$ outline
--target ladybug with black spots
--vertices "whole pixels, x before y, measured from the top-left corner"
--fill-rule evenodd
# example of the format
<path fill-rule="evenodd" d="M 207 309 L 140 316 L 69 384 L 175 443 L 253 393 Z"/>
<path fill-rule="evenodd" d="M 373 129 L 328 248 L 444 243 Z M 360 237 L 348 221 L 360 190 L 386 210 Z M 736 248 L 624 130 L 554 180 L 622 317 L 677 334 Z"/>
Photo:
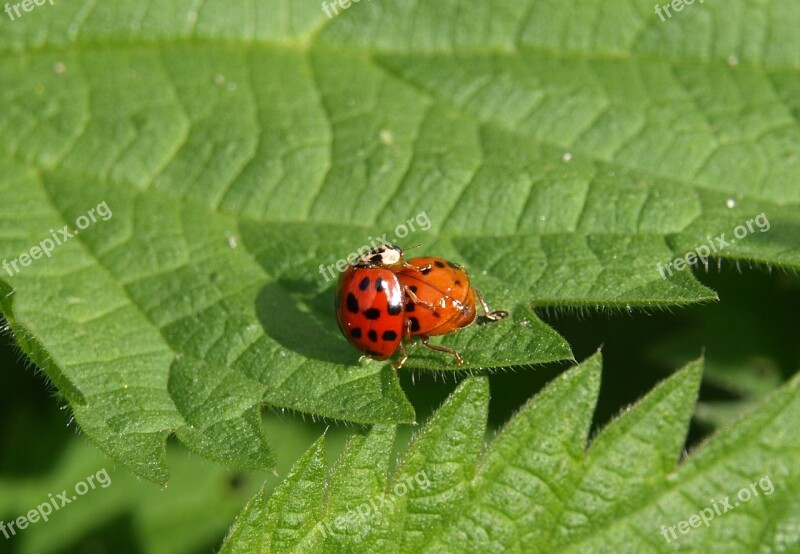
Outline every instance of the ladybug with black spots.
<path fill-rule="evenodd" d="M 455 349 L 429 344 L 429 337 L 448 334 L 472 323 L 476 318 L 476 296 L 480 303 L 487 321 L 496 321 L 507 317 L 508 313 L 502 310 L 490 311 L 481 293 L 471 286 L 467 272 L 459 265 L 441 258 L 421 257 L 405 261 L 402 248 L 392 245 L 381 245 L 360 256 L 341 276 L 336 294 L 336 312 L 340 329 L 349 342 L 362 353 L 376 360 L 388 360 L 399 348 L 402 357 L 393 365 L 396 369 L 402 367 L 408 357 L 403 341 L 414 341 L 418 336 L 426 347 L 451 354 L 459 365 L 464 363 Z"/>
<path fill-rule="evenodd" d="M 406 324 L 404 316 L 404 292 L 395 272 L 390 268 L 399 267 L 404 263 L 401 249 L 389 247 L 379 247 L 360 256 L 353 265 L 349 265 L 340 277 L 336 297 L 336 313 L 340 329 L 349 342 L 362 353 L 376 360 L 384 360 L 389 358 L 400 348 L 406 356 L 402 339 Z"/>
<path fill-rule="evenodd" d="M 458 264 L 441 258 L 431 257 L 418 257 L 409 260 L 397 274 L 405 294 L 405 301 L 406 336 L 419 337 L 424 345 L 432 349 L 450 353 L 460 366 L 464 362 L 454 349 L 428 344 L 429 337 L 449 334 L 474 322 L 476 318 L 476 298 L 480 302 L 486 321 L 498 321 L 508 316 L 508 312 L 501 310 L 491 311 L 479 290 L 471 286 L 469 276 L 463 267 Z"/>

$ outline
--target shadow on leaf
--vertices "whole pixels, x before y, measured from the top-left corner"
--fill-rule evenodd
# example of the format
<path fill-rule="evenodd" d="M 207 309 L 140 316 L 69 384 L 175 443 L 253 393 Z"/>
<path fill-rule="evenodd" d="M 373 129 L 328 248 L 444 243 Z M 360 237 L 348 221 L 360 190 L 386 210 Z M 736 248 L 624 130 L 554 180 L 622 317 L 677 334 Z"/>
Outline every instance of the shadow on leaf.
<path fill-rule="evenodd" d="M 305 357 L 341 365 L 356 365 L 358 358 L 358 354 L 341 335 L 335 316 L 333 286 L 315 295 L 308 293 L 314 289 L 314 284 L 299 280 L 282 280 L 264 286 L 259 293 L 256 302 L 256 314 L 266 334 L 287 348 Z"/>

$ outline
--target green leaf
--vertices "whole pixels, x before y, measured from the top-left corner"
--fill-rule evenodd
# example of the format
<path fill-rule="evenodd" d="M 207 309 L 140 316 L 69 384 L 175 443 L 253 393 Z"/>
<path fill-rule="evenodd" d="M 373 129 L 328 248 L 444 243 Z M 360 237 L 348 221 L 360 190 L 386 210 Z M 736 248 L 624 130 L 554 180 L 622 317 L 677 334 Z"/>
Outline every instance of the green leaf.
<path fill-rule="evenodd" d="M 0 337 L 0 357 L 4 362 L 4 371 L 0 372 L 0 390 L 4 394 L 0 406 L 0 453 L 0 519 L 9 538 L 0 530 L 0 551 L 18 554 L 61 554 L 69 552 L 142 552 L 184 554 L 214 551 L 244 504 L 263 485 L 271 492 L 294 462 L 318 438 L 323 426 L 273 413 L 265 413 L 264 424 L 274 442 L 280 445 L 275 474 L 235 470 L 211 464 L 171 441 L 167 449 L 167 459 L 173 474 L 168 486 L 160 487 L 144 481 L 121 465 L 103 456 L 85 436 L 75 432 L 62 403 L 52 402 L 51 392 L 42 386 L 42 376 L 33 374 L 12 347 L 8 337 Z M 65 505 L 58 499 L 47 520 L 32 521 L 22 530 L 12 523 L 63 491 L 69 492 L 86 483 L 85 494 Z M 328 449 L 339 451 L 345 445 L 345 429 L 332 429 L 325 434 Z"/>
<path fill-rule="evenodd" d="M 510 310 L 514 318 L 440 339 L 461 351 L 469 369 L 527 365 L 572 358 L 568 345 L 530 310 L 535 306 L 665 308 L 717 297 L 685 270 L 662 279 L 657 267 L 764 213 L 771 230 L 755 229 L 718 256 L 790 269 L 800 268 L 798 124 L 796 8 L 786 0 L 763 6 L 696 6 L 662 26 L 649 6 L 614 0 L 571 11 L 555 0 L 474 2 L 464 0 L 360 2 L 328 21 L 317 0 L 286 0 L 232 5 L 181 0 L 155 9 L 134 0 L 105 3 L 76 1 L 43 5 L 5 26 L 0 43 L 0 259 L 12 261 L 105 201 L 112 214 L 18 272 L 2 269 L 0 309 L 21 346 L 67 399 L 81 428 L 101 449 L 147 479 L 166 481 L 165 439 L 174 432 L 191 450 L 216 461 L 247 468 L 270 468 L 275 457 L 257 419 L 262 405 L 333 419 L 386 424 L 414 421 L 413 410 L 388 364 L 356 364 L 357 355 L 338 334 L 331 309 L 332 285 L 319 272 L 381 234 L 464 263 L 493 306 Z M 410 369 L 452 370 L 451 359 L 414 350 Z M 740 32 L 738 20 L 752 21 L 758 32 Z"/>
<path fill-rule="evenodd" d="M 644 543 L 655 553 L 675 550 L 744 552 L 781 550 L 800 541 L 797 531 L 800 438 L 789 430 L 800 423 L 799 378 L 795 379 L 765 399 L 754 411 L 711 439 L 678 464 L 701 380 L 701 361 L 687 365 L 617 417 L 589 442 L 588 435 L 600 380 L 599 354 L 557 378 L 515 415 L 483 451 L 483 441 L 489 393 L 486 378 L 467 378 L 423 427 L 405 451 L 398 466 L 386 477 L 390 429 L 378 426 L 350 441 L 327 483 L 322 439 L 304 456 L 271 499 L 260 493 L 234 524 L 222 552 L 502 552 L 619 552 Z M 302 516 L 302 527 L 286 519 L 286 498 Z M 293 539 L 276 545 L 269 537 L 291 535 Z M 730 513 L 723 512 L 727 498 Z"/>

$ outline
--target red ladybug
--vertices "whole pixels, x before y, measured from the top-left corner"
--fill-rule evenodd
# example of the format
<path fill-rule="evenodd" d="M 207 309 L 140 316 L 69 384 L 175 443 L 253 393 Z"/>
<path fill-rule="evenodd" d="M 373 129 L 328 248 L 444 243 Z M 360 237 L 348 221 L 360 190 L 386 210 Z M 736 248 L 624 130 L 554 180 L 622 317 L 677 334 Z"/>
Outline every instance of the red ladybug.
<path fill-rule="evenodd" d="M 336 298 L 336 313 L 340 329 L 349 342 L 361 352 L 377 360 L 384 360 L 392 356 L 398 348 L 402 349 L 405 359 L 405 349 L 402 343 L 403 334 L 406 327 L 403 304 L 404 296 L 403 289 L 395 273 L 388 268 L 396 264 L 402 264 L 402 249 L 389 247 L 379 247 L 360 257 L 342 273 L 339 281 Z"/>
<path fill-rule="evenodd" d="M 486 318 L 491 321 L 496 321 L 507 317 L 508 313 L 502 310 L 490 311 L 481 293 L 471 286 L 468 274 L 459 264 L 441 258 L 429 257 L 417 257 L 409 260 L 397 274 L 406 296 L 405 315 L 408 336 L 419 336 L 424 345 L 432 349 L 450 353 L 459 365 L 463 363 L 458 353 L 453 349 L 429 344 L 428 337 L 447 334 L 471 324 L 476 319 L 476 295 L 480 302 Z"/>
<path fill-rule="evenodd" d="M 479 299 L 486 318 L 493 322 L 509 315 L 504 311 L 490 311 L 480 292 L 471 286 L 466 271 L 459 265 L 440 258 L 422 257 L 404 261 L 402 248 L 391 245 L 381 245 L 359 257 L 341 276 L 336 295 L 337 320 L 342 333 L 353 346 L 366 355 L 378 360 L 384 360 L 392 356 L 399 348 L 403 356 L 393 366 L 400 369 L 409 356 L 402 341 L 413 341 L 418 335 L 425 347 L 452 354 L 459 365 L 464 362 L 454 349 L 430 344 L 429 337 L 446 334 L 471 324 L 476 318 L 475 295 Z"/>

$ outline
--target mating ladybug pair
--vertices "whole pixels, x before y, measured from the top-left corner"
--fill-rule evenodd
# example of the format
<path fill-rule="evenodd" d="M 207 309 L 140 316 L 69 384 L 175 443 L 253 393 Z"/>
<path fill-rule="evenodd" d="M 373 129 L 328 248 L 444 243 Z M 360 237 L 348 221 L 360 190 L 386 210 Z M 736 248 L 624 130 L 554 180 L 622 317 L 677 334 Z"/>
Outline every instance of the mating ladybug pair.
<path fill-rule="evenodd" d="M 460 265 L 440 258 L 421 257 L 404 260 L 402 248 L 391 245 L 381 245 L 355 259 L 354 265 L 349 265 L 340 278 L 336 298 L 337 320 L 342 333 L 353 346 L 366 355 L 377 360 L 389 359 L 399 348 L 403 356 L 392 366 L 398 370 L 409 357 L 403 341 L 413 341 L 418 336 L 427 348 L 452 354 L 459 366 L 464 362 L 454 349 L 430 344 L 429 337 L 453 332 L 472 323 L 476 317 L 476 296 L 488 321 L 495 321 L 507 317 L 508 313 L 502 310 L 490 311 L 481 293 L 470 285 L 468 274 Z"/>

